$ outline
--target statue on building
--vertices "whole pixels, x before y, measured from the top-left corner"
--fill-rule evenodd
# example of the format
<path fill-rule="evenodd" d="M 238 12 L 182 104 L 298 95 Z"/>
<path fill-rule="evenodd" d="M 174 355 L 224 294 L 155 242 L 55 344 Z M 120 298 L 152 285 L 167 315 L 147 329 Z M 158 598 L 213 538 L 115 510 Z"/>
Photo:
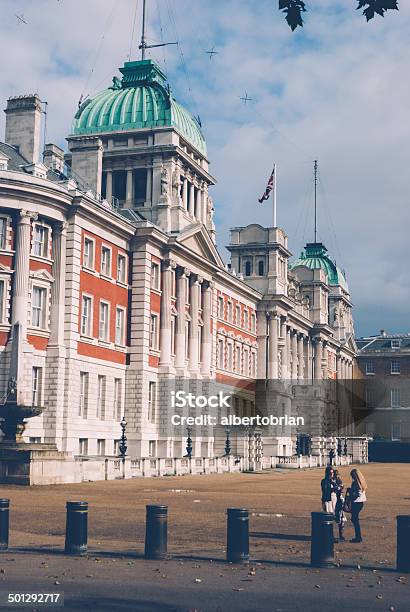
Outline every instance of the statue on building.
<path fill-rule="evenodd" d="M 168 188 L 169 182 L 168 173 L 167 169 L 163 166 L 161 170 L 161 196 L 165 197 L 168 196 Z"/>
<path fill-rule="evenodd" d="M 177 169 L 173 171 L 172 180 L 172 196 L 174 199 L 178 199 L 180 191 L 180 173 L 178 169 Z"/>

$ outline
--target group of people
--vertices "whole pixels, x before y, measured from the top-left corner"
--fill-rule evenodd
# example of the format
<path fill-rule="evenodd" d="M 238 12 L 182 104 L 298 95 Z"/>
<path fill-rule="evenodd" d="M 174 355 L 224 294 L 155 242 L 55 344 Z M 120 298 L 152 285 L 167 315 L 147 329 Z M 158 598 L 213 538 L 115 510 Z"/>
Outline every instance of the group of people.
<path fill-rule="evenodd" d="M 349 542 L 358 543 L 362 542 L 362 536 L 359 515 L 366 501 L 366 495 L 367 485 L 364 477 L 360 470 L 356 469 L 352 469 L 350 473 L 352 480 L 351 486 L 344 493 L 344 485 L 340 473 L 331 466 L 327 466 L 325 476 L 321 482 L 322 496 L 322 507 L 325 512 L 333 513 L 339 530 L 339 541 L 345 541 L 344 532 L 344 525 L 346 521 L 346 513 L 351 513 L 351 520 L 355 530 L 355 537 Z"/>

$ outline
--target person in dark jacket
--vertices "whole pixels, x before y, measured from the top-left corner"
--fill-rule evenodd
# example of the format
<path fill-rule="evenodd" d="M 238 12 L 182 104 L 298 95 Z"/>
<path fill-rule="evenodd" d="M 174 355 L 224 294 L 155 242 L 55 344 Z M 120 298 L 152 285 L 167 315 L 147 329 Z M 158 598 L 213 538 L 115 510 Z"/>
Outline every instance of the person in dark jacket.
<path fill-rule="evenodd" d="M 334 480 L 334 471 L 332 467 L 328 466 L 325 471 L 325 476 L 321 482 L 322 497 L 321 498 L 323 511 L 325 512 L 334 513 L 336 505 L 337 500 L 336 491 L 336 484 Z"/>
<path fill-rule="evenodd" d="M 344 532 L 344 523 L 346 520 L 345 515 L 343 510 L 344 502 L 344 498 L 343 491 L 344 487 L 343 482 L 338 470 L 334 470 L 334 478 L 336 490 L 336 495 L 337 499 L 335 509 L 335 521 L 338 526 L 339 534 L 339 541 L 345 541 Z"/>

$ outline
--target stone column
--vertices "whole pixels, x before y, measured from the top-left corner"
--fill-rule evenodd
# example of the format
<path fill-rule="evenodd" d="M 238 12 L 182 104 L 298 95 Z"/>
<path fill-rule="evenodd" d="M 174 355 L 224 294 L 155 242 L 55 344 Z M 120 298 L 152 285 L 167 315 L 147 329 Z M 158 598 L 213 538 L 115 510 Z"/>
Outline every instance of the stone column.
<path fill-rule="evenodd" d="M 107 170 L 106 173 L 106 199 L 111 205 L 112 201 L 112 170 Z"/>
<path fill-rule="evenodd" d="M 298 343 L 297 332 L 293 331 L 291 335 L 291 351 L 292 355 L 291 370 L 291 376 L 292 380 L 296 380 L 298 377 Z"/>
<path fill-rule="evenodd" d="M 306 353 L 305 372 L 305 376 L 307 380 L 311 380 L 312 378 L 312 343 L 310 337 L 308 336 L 306 344 Z"/>
<path fill-rule="evenodd" d="M 314 356 L 314 379 L 319 380 L 323 379 L 322 363 L 323 355 L 323 345 L 322 340 L 316 339 L 314 347 L 315 347 Z"/>
<path fill-rule="evenodd" d="M 198 187 L 196 192 L 195 209 L 195 216 L 198 221 L 202 221 L 202 196 L 200 188 Z"/>
<path fill-rule="evenodd" d="M 64 345 L 65 294 L 65 274 L 66 252 L 66 231 L 68 223 L 65 221 L 53 224 L 52 245 L 52 253 L 53 259 L 52 274 L 54 279 L 51 290 L 50 327 L 51 331 L 49 345 Z"/>
<path fill-rule="evenodd" d="M 201 211 L 202 222 L 205 226 L 207 223 L 207 192 L 205 186 L 203 186 L 202 191 L 202 213 Z"/>
<path fill-rule="evenodd" d="M 188 211 L 191 216 L 194 217 L 195 211 L 194 209 L 195 205 L 195 188 L 193 183 L 192 182 L 190 183 L 189 194 Z"/>
<path fill-rule="evenodd" d="M 209 281 L 205 281 L 202 286 L 203 288 L 203 303 L 202 316 L 203 320 L 202 341 L 202 375 L 205 377 L 210 377 L 211 369 L 212 341 L 211 323 L 212 303 L 213 284 Z"/>
<path fill-rule="evenodd" d="M 190 324 L 189 343 L 189 365 L 190 373 L 197 373 L 199 366 L 199 353 L 198 330 L 199 303 L 200 291 L 200 285 L 203 279 L 196 275 L 191 277 L 191 281 L 190 288 L 191 292 L 190 303 L 190 316 L 191 320 Z"/>
<path fill-rule="evenodd" d="M 126 174 L 126 208 L 130 208 L 133 207 L 134 202 L 133 193 L 133 170 L 131 169 L 127 169 Z"/>
<path fill-rule="evenodd" d="M 304 379 L 304 337 L 301 333 L 298 337 L 298 378 L 300 379 Z"/>
<path fill-rule="evenodd" d="M 339 382 L 341 379 L 342 381 L 342 360 L 340 355 L 338 354 L 336 357 L 337 378 Z"/>
<path fill-rule="evenodd" d="M 281 317 L 280 326 L 280 335 L 283 342 L 283 345 L 281 349 L 281 378 L 284 380 L 288 378 L 288 361 L 287 340 L 287 336 L 286 317 Z"/>
<path fill-rule="evenodd" d="M 171 362 L 171 305 L 172 283 L 172 272 L 174 265 L 170 260 L 164 260 L 162 267 L 162 280 L 161 309 L 160 332 L 160 366 L 169 366 Z"/>
<path fill-rule="evenodd" d="M 176 348 L 175 367 L 184 371 L 186 366 L 185 349 L 185 338 L 186 316 L 186 280 L 190 273 L 186 268 L 177 268 L 177 298 L 176 305 L 177 311 L 175 344 Z"/>
<path fill-rule="evenodd" d="M 186 177 L 183 177 L 183 195 L 182 193 L 183 206 L 185 210 L 188 210 L 188 182 Z"/>
<path fill-rule="evenodd" d="M 258 349 L 257 372 L 257 378 L 262 380 L 268 378 L 268 373 L 266 369 L 267 363 L 267 339 L 268 333 L 267 328 L 268 324 L 267 313 L 263 312 L 259 312 L 257 318 L 257 337 Z"/>
<path fill-rule="evenodd" d="M 31 233 L 31 221 L 37 219 L 37 214 L 26 210 L 20 210 L 20 217 L 17 224 L 15 267 L 13 282 L 12 299 L 12 324 L 21 323 L 21 334 L 22 340 L 26 340 L 27 336 L 28 302 L 29 276 L 30 243 Z"/>
<path fill-rule="evenodd" d="M 269 313 L 269 339 L 268 362 L 268 379 L 277 380 L 278 378 L 278 319 L 277 314 L 274 310 L 273 312 Z"/>

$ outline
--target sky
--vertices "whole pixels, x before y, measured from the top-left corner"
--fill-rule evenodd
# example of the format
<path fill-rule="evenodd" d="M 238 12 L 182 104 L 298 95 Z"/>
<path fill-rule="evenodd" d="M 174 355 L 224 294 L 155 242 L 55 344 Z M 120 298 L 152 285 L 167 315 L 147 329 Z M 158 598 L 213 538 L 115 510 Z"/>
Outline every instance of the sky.
<path fill-rule="evenodd" d="M 271 201 L 258 204 L 275 161 L 277 168 L 278 223 L 287 232 L 290 250 L 297 256 L 306 242 L 313 240 L 313 160 L 319 160 L 318 209 L 318 238 L 326 244 L 330 256 L 345 270 L 354 306 L 356 335 L 377 334 L 382 327 L 392 333 L 409 332 L 410 277 L 409 268 L 410 175 L 409 66 L 410 2 L 399 1 L 400 9 L 367 23 L 353 0 L 308 0 L 305 27 L 292 33 L 273 0 L 148 0 L 148 43 L 179 41 L 179 45 L 149 51 L 168 75 L 174 97 L 201 118 L 207 145 L 211 172 L 218 182 L 212 191 L 216 212 L 218 246 L 225 260 L 230 227 L 252 223 L 271 225 Z M 138 58 L 142 0 L 0 0 L 0 99 L 4 108 L 8 96 L 36 92 L 48 103 L 47 140 L 64 146 L 80 96 L 91 95 L 109 86 L 125 60 Z M 4 116 L 0 117 L 0 139 L 4 138 Z M 211 60 L 205 52 L 213 48 L 218 52 Z M 246 93 L 252 100 L 245 104 L 240 99 Z"/>

